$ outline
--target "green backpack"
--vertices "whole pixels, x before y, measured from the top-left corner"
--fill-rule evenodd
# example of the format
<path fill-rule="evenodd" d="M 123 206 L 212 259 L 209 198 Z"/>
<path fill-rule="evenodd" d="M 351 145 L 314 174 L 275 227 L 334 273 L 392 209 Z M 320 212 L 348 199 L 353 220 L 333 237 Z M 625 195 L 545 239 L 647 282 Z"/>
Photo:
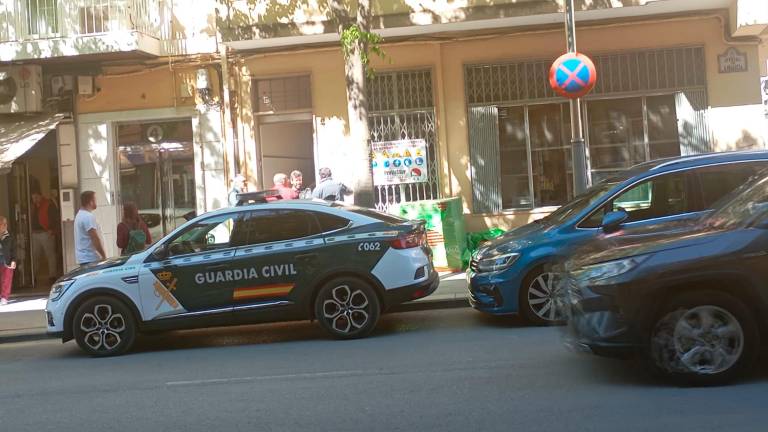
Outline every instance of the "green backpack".
<path fill-rule="evenodd" d="M 142 229 L 134 229 L 129 231 L 128 238 L 128 243 L 124 251 L 125 254 L 132 254 L 141 251 L 145 249 L 147 237 L 145 233 Z"/>

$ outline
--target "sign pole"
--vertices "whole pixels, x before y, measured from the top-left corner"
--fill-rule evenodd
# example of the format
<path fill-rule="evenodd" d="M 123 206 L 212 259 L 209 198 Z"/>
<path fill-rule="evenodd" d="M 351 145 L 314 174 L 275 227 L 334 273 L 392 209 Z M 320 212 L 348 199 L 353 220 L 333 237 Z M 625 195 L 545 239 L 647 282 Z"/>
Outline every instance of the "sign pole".
<path fill-rule="evenodd" d="M 578 195 L 586 190 L 589 184 L 589 173 L 587 167 L 585 143 L 583 135 L 583 129 L 580 105 L 580 98 L 570 100 L 571 135 L 572 153 L 574 195 Z M 574 0 L 565 0 L 566 11 L 565 16 L 565 24 L 567 43 L 567 49 L 569 53 L 576 53 L 575 21 L 574 4 Z"/>

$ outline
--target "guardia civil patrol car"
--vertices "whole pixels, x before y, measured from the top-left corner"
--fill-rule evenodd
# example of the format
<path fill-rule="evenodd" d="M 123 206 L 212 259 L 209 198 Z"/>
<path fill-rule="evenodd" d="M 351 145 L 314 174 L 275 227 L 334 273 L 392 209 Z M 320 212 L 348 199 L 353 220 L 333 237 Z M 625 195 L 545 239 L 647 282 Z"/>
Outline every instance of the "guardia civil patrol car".
<path fill-rule="evenodd" d="M 316 319 L 331 336 L 342 339 L 365 337 L 375 326 L 381 313 L 393 305 L 427 296 L 437 288 L 439 279 L 433 267 L 423 223 L 406 220 L 372 210 L 333 203 L 306 201 L 282 201 L 250 205 L 245 199 L 240 206 L 214 211 L 192 219 L 141 253 L 79 268 L 64 276 L 52 287 L 46 308 L 48 332 L 61 337 L 64 342 L 74 339 L 83 350 L 96 357 L 121 354 L 129 350 L 138 334 L 143 332 L 293 320 Z"/>

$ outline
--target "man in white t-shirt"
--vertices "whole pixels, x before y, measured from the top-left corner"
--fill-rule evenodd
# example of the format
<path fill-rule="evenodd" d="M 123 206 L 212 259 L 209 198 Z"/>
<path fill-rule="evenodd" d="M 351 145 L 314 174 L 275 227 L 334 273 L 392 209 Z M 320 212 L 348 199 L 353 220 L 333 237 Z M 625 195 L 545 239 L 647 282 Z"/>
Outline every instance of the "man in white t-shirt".
<path fill-rule="evenodd" d="M 106 255 L 102 243 L 100 229 L 93 212 L 97 207 L 96 203 L 95 192 L 91 191 L 86 191 L 81 194 L 81 207 L 76 216 L 74 221 L 75 229 L 75 256 L 78 263 L 81 266 L 106 259 Z"/>

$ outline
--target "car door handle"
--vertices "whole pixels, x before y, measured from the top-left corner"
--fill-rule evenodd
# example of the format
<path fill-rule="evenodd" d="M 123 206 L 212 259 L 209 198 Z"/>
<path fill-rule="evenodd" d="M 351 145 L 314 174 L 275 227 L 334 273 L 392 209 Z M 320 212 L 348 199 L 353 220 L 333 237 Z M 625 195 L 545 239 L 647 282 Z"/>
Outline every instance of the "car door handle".
<path fill-rule="evenodd" d="M 308 254 L 303 254 L 295 256 L 296 261 L 302 261 L 306 262 L 307 261 L 311 261 L 317 258 L 319 254 L 315 253 L 306 253 Z"/>

